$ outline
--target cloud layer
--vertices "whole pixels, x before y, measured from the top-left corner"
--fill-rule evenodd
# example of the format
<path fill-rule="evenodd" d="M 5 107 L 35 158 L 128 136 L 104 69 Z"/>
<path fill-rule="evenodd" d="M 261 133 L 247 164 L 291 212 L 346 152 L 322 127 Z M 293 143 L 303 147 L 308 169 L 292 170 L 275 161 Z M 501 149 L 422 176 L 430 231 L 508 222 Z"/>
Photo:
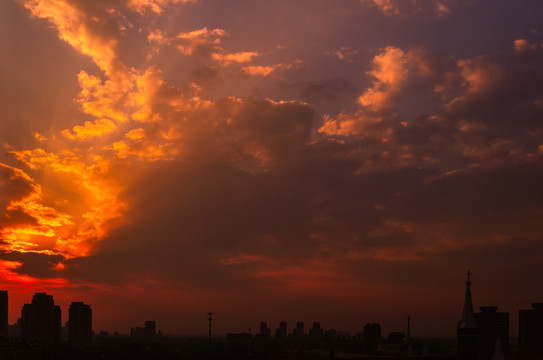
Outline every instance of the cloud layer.
<path fill-rule="evenodd" d="M 63 48 L 71 80 L 48 85 L 70 90 L 72 100 L 62 104 L 68 110 L 32 120 L 20 131 L 26 140 L 15 143 L 9 135 L 1 139 L 7 152 L 0 160 L 0 277 L 21 302 L 33 290 L 50 290 L 61 303 L 83 298 L 97 308 L 97 326 L 124 331 L 143 313 L 158 320 L 169 333 L 197 332 L 198 316 L 212 308 L 225 317 L 219 331 L 234 331 L 261 320 L 321 320 L 330 326 L 359 330 L 364 322 L 380 321 L 392 332 L 407 314 L 417 314 L 422 334 L 452 332 L 432 316 L 446 309 L 453 330 L 462 300 L 462 275 L 469 266 L 481 278 L 478 297 L 513 312 L 542 296 L 524 279 L 540 271 L 543 158 L 543 42 L 533 28 L 476 52 L 456 45 L 460 35 L 445 30 L 459 16 L 479 9 L 451 1 L 359 1 L 329 9 L 323 1 L 304 11 L 280 1 L 266 9 L 248 8 L 260 21 L 239 27 L 220 12 L 232 14 L 243 4 L 234 1 L 227 11 L 217 2 L 140 0 L 124 1 L 28 0 L 5 8 L 48 30 L 47 41 Z M 450 39 L 450 48 L 419 38 L 422 27 L 427 32 L 442 30 Z M 23 101 L 4 105 L 9 115 L 23 111 Z M 260 29 L 258 43 L 244 32 L 238 29 Z M 415 41 L 406 41 L 394 28 L 412 34 Z M 515 289 L 517 297 L 497 292 L 499 288 Z M 18 119 L 10 115 L 0 120 L 9 127 Z M 327 315 L 320 310 L 329 303 L 338 309 Z M 20 78 L 26 69 L 13 65 L 12 70 Z M 122 309 L 127 313 L 115 319 L 107 315 Z M 438 288 L 441 310 L 432 302 Z M 371 28 L 382 36 L 361 36 Z M 477 33 L 482 40 L 492 32 Z M 283 313 L 272 311 L 280 303 Z"/>

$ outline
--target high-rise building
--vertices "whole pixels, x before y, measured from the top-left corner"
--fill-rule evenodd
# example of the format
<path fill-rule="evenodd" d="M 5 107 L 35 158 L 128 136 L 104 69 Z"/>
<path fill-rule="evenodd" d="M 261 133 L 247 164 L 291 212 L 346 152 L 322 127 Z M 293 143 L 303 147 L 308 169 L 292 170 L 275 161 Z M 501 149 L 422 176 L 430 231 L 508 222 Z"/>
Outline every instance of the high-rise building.
<path fill-rule="evenodd" d="M 59 306 L 54 304 L 53 296 L 42 293 L 36 293 L 33 297 L 31 304 L 25 304 L 22 309 L 21 314 L 21 337 L 29 341 L 37 341 L 51 343 L 55 343 L 60 340 L 61 330 L 61 310 Z"/>
<path fill-rule="evenodd" d="M 519 310 L 519 351 L 521 352 L 528 353 L 543 354 L 543 303 L 535 303 L 531 305 L 533 309 L 527 310 Z"/>
<path fill-rule="evenodd" d="M 8 292 L 6 291 L 0 291 L 0 338 L 8 338 Z"/>
<path fill-rule="evenodd" d="M 267 323 L 266 322 L 262 322 L 261 321 L 260 326 L 259 338 L 263 340 L 267 340 L 270 338 L 271 334 L 271 330 L 267 327 Z"/>
<path fill-rule="evenodd" d="M 297 322 L 296 325 L 295 329 L 293 331 L 293 337 L 296 339 L 300 340 L 303 338 L 304 334 L 304 323 L 302 322 Z"/>
<path fill-rule="evenodd" d="M 318 322 L 313 322 L 313 326 L 309 331 L 309 335 L 312 341 L 314 342 L 318 342 L 322 340 L 324 336 L 324 332 L 322 328 L 321 329 L 321 324 Z"/>
<path fill-rule="evenodd" d="M 379 342 L 381 339 L 381 325 L 377 323 L 368 323 L 364 325 L 363 336 L 363 340 L 366 342 Z"/>
<path fill-rule="evenodd" d="M 72 302 L 69 308 L 68 337 L 70 343 L 80 345 L 89 344 L 92 340 L 92 310 L 90 306 L 81 302 Z"/>
<path fill-rule="evenodd" d="M 471 279 L 470 281 L 471 272 L 467 272 L 466 291 L 462 317 L 457 327 L 457 345 L 458 355 L 463 359 L 470 360 L 474 360 L 478 358 L 479 346 L 479 329 L 475 321 L 470 287 L 471 285 Z"/>
<path fill-rule="evenodd" d="M 279 328 L 276 329 L 276 333 L 275 335 L 276 339 L 280 339 L 283 340 L 287 338 L 287 322 L 283 321 L 281 321 L 279 325 Z"/>
<path fill-rule="evenodd" d="M 509 312 L 497 312 L 497 306 L 484 306 L 480 308 L 481 312 L 474 314 L 474 318 L 479 330 L 479 359 L 490 359 L 496 351 L 496 343 L 500 343 L 502 355 L 509 353 Z"/>
<path fill-rule="evenodd" d="M 156 321 L 150 320 L 151 321 L 146 321 L 144 327 L 145 337 L 148 338 L 152 338 L 156 336 Z"/>

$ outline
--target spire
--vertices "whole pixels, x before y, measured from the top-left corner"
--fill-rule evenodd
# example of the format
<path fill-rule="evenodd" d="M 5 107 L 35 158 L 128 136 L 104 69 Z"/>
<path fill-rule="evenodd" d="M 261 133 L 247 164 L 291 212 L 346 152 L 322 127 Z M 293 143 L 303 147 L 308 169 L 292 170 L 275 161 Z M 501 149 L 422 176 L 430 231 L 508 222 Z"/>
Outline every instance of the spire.
<path fill-rule="evenodd" d="M 491 360 L 504 360 L 503 352 L 502 351 L 502 347 L 499 335 L 496 338 L 496 340 L 494 352 L 493 357 L 492 356 Z"/>
<path fill-rule="evenodd" d="M 474 319 L 473 307 L 470 287 L 471 285 L 471 273 L 468 269 L 466 287 L 466 292 L 464 304 L 462 320 L 458 323 L 458 328 L 476 328 L 477 326 Z"/>

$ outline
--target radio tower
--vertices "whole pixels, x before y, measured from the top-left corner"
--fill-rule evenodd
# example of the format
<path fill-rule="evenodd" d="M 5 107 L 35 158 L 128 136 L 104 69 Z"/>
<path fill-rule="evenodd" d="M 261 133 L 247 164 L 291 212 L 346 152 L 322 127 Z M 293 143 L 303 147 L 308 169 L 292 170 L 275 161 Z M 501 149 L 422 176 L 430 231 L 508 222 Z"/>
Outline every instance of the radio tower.
<path fill-rule="evenodd" d="M 209 325 L 209 345 L 211 348 L 211 342 L 212 326 L 212 318 L 213 312 L 208 312 L 209 319 L 208 317 Z"/>

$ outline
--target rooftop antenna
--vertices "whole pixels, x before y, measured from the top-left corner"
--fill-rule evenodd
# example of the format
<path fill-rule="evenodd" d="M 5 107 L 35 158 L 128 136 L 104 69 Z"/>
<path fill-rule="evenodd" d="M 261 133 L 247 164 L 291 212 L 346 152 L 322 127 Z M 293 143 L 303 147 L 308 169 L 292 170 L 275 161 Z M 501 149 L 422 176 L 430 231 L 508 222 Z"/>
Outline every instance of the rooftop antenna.
<path fill-rule="evenodd" d="M 410 320 L 410 316 L 408 316 L 407 319 L 407 334 L 406 338 L 407 342 L 410 342 L 411 338 L 411 333 Z"/>
<path fill-rule="evenodd" d="M 209 330 L 209 345 L 211 348 L 211 342 L 212 326 L 212 317 L 214 313 L 212 312 L 208 312 Z"/>

